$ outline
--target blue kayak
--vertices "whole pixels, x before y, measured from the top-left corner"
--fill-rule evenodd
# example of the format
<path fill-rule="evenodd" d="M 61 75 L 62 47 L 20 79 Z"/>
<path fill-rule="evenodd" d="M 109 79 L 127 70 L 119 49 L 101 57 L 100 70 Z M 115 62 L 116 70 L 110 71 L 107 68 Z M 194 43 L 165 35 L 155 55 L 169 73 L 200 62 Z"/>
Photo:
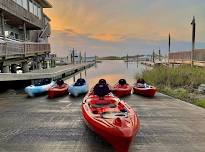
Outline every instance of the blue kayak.
<path fill-rule="evenodd" d="M 80 86 L 76 86 L 75 84 L 71 85 L 68 90 L 70 94 L 76 97 L 82 94 L 84 94 L 88 92 L 88 85 L 89 84 L 85 83 L 84 84 Z"/>
<path fill-rule="evenodd" d="M 37 86 L 33 85 L 31 85 L 25 88 L 25 92 L 31 97 L 36 96 L 34 95 L 45 93 L 46 92 L 52 87 L 56 84 L 53 80 L 51 83 L 44 85 Z"/>

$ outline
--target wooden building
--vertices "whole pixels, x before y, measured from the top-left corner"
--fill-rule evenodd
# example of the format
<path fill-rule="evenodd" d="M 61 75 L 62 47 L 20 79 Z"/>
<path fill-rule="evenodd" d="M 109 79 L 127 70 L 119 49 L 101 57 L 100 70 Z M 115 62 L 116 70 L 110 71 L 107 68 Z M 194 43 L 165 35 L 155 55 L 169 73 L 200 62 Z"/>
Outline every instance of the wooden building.
<path fill-rule="evenodd" d="M 43 11 L 44 8 L 52 8 L 51 4 L 46 0 L 0 0 L 0 64 L 1 72 L 8 72 L 10 64 L 18 64 L 18 62 L 24 62 L 22 61 L 28 62 L 28 59 L 32 59 L 32 57 L 37 57 L 41 55 L 45 55 L 50 53 L 50 45 L 48 42 L 48 38 L 51 33 L 50 19 Z M 3 68 L 6 67 L 6 69 Z"/>

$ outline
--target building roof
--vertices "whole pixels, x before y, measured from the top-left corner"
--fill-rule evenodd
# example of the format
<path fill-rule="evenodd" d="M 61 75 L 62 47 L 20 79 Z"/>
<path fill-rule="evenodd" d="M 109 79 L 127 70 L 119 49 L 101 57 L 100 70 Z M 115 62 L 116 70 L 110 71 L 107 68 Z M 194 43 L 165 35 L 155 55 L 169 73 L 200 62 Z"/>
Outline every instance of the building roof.
<path fill-rule="evenodd" d="M 52 8 L 52 5 L 47 1 L 49 0 L 34 0 L 44 8 Z"/>

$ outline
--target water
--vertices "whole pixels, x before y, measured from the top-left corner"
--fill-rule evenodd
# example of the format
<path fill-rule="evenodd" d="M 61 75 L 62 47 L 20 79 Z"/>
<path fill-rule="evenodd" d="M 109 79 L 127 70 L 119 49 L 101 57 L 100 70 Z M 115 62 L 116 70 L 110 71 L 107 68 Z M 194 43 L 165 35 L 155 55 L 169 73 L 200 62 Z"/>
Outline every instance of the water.
<path fill-rule="evenodd" d="M 119 60 L 106 60 L 101 63 L 98 63 L 96 66 L 86 70 L 75 76 L 75 80 L 78 80 L 76 79 L 81 77 L 80 76 L 84 78 L 88 81 L 89 85 L 92 86 L 96 84 L 99 80 L 100 79 L 106 79 L 107 82 L 111 85 L 113 85 L 117 83 L 119 79 L 126 79 L 129 84 L 134 84 L 135 80 L 136 82 L 135 78 L 136 74 L 141 74 L 144 69 L 145 71 L 146 67 L 140 64 L 138 64 L 135 62 L 131 63 L 127 63 L 123 61 Z M 70 84 L 73 83 L 74 79 L 72 78 L 65 81 Z"/>

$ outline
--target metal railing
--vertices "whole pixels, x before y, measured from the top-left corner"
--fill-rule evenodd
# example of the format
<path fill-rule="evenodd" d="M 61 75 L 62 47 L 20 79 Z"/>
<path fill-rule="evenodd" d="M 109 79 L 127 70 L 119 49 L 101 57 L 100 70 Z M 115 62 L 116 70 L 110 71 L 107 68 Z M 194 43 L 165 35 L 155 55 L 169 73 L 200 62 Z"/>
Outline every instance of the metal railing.
<path fill-rule="evenodd" d="M 34 56 L 43 54 L 48 53 L 50 53 L 50 44 L 46 43 L 32 43 L 28 42 L 24 43 L 19 42 L 0 42 L 0 58 L 10 59 L 15 58 L 20 58 Z"/>

